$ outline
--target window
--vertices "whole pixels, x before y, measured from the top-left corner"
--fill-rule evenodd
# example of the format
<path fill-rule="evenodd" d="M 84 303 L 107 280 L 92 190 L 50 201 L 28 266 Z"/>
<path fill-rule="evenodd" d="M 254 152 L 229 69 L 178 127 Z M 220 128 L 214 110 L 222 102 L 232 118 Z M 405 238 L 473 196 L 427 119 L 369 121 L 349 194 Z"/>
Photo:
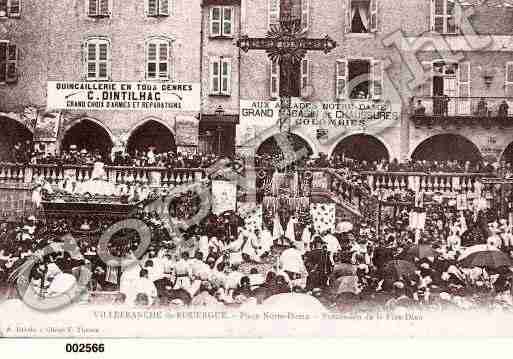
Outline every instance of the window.
<path fill-rule="evenodd" d="M 19 17 L 21 12 L 21 0 L 0 0 L 0 18 L 5 17 Z"/>
<path fill-rule="evenodd" d="M 169 0 L 147 0 L 147 16 L 153 17 L 164 16 L 168 16 L 169 14 Z"/>
<path fill-rule="evenodd" d="M 170 80 L 171 78 L 170 62 L 171 56 L 171 45 L 169 41 L 162 39 L 153 39 L 147 42 L 146 51 L 146 79 L 151 80 Z"/>
<path fill-rule="evenodd" d="M 109 0 L 89 0 L 88 15 L 91 17 L 109 17 L 110 15 Z"/>
<path fill-rule="evenodd" d="M 507 97 L 513 97 L 513 62 L 508 62 L 506 65 L 505 84 L 505 93 Z"/>
<path fill-rule="evenodd" d="M 281 17 L 288 15 L 301 20 L 301 29 L 303 32 L 308 30 L 310 23 L 310 0 L 268 0 L 268 29 L 271 29 L 272 26 L 279 26 Z"/>
<path fill-rule="evenodd" d="M 231 58 L 225 57 L 210 57 L 210 94 L 212 95 L 231 96 Z"/>
<path fill-rule="evenodd" d="M 220 37 L 222 36 L 229 37 L 233 36 L 233 23 L 234 11 L 232 7 L 212 7 L 210 10 L 210 32 L 211 36 L 216 37 Z"/>
<path fill-rule="evenodd" d="M 347 0 L 346 32 L 353 33 L 366 33 L 377 32 L 378 26 L 378 0 Z"/>
<path fill-rule="evenodd" d="M 104 39 L 91 39 L 86 42 L 86 80 L 95 80 L 99 81 L 104 80 L 108 80 L 110 76 L 110 44 L 108 40 Z"/>
<path fill-rule="evenodd" d="M 336 76 L 336 95 L 337 99 L 345 99 L 345 98 L 366 100 L 373 99 L 381 99 L 383 92 L 383 68 L 381 60 L 352 59 L 348 60 L 341 59 L 336 61 L 336 66 L 335 70 Z"/>
<path fill-rule="evenodd" d="M 0 83 L 13 83 L 17 81 L 17 49 L 16 45 L 11 43 L 8 41 L 0 41 Z"/>
<path fill-rule="evenodd" d="M 456 15 L 457 11 L 460 7 L 460 5 L 456 3 L 459 0 L 432 0 L 431 19 L 432 17 L 431 26 L 431 30 L 441 34 L 455 34 L 458 32 L 457 19 Z"/>

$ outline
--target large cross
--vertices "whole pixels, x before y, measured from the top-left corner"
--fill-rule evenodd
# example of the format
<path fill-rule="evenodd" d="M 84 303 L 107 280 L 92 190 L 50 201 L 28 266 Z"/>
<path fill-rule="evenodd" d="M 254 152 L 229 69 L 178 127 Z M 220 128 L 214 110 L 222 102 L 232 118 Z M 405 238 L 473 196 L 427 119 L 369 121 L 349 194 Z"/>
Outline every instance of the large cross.
<path fill-rule="evenodd" d="M 276 61 L 284 71 L 286 79 L 285 86 L 280 82 L 280 130 L 285 122 L 290 118 L 290 112 L 292 92 L 291 81 L 294 65 L 301 61 L 305 56 L 308 51 L 323 51 L 326 55 L 337 46 L 337 43 L 327 35 L 322 38 L 304 38 L 300 20 L 292 17 L 288 19 L 281 19 L 279 25 L 272 25 L 266 37 L 260 37 L 252 38 L 246 35 L 239 38 L 236 44 L 242 51 L 247 52 L 250 50 L 265 50 L 271 61 Z"/>

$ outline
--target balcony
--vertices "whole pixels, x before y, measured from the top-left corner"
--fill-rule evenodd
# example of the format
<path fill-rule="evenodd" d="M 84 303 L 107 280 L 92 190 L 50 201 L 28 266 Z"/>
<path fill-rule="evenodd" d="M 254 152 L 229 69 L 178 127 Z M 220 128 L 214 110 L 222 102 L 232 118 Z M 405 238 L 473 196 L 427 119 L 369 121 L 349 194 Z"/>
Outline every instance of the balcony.
<path fill-rule="evenodd" d="M 513 127 L 513 98 L 509 97 L 446 97 L 414 97 L 411 110 L 411 118 L 414 122 L 416 128 L 425 127 L 431 128 L 435 126 L 439 126 L 443 128 L 447 128 L 452 126 L 457 128 L 466 127 L 475 127 L 479 126 L 488 129 L 494 126 L 501 128 L 506 128 Z"/>
<path fill-rule="evenodd" d="M 197 182 L 207 177 L 205 169 L 199 168 L 172 168 L 150 167 L 110 166 L 105 166 L 107 180 L 116 184 L 126 183 L 124 184 L 137 183 L 153 187 L 164 188 L 162 187 L 173 188 L 185 184 Z M 79 166 L 37 165 L 26 165 L 20 164 L 0 163 L 0 184 L 21 187 L 24 185 L 30 188 L 36 181 L 43 180 L 54 185 L 61 185 L 64 181 L 69 180 L 73 182 L 82 183 L 91 179 L 93 169 L 92 166 Z"/>

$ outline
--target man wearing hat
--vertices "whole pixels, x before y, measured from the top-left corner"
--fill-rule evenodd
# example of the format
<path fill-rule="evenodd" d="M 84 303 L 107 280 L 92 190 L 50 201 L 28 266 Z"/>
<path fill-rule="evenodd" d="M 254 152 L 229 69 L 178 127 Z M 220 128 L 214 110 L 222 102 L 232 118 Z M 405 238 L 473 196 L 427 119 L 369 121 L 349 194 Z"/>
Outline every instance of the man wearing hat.
<path fill-rule="evenodd" d="M 326 287 L 329 276 L 333 270 L 333 266 L 326 246 L 320 237 L 316 235 L 311 244 L 313 249 L 305 254 L 305 258 L 304 260 L 306 268 L 308 272 L 307 283 L 307 290 L 311 290 L 314 288 L 322 288 Z"/>

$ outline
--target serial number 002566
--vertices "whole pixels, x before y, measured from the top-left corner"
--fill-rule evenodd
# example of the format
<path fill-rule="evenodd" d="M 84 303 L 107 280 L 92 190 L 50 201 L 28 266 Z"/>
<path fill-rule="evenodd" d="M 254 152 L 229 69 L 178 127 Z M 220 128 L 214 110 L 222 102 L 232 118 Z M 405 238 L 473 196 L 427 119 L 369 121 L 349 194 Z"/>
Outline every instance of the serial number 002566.
<path fill-rule="evenodd" d="M 86 343 L 74 343 L 76 344 L 67 343 L 66 346 L 66 352 L 71 353 L 102 353 L 106 350 L 103 343 L 92 343 L 94 344 L 89 343 L 85 344 Z"/>

